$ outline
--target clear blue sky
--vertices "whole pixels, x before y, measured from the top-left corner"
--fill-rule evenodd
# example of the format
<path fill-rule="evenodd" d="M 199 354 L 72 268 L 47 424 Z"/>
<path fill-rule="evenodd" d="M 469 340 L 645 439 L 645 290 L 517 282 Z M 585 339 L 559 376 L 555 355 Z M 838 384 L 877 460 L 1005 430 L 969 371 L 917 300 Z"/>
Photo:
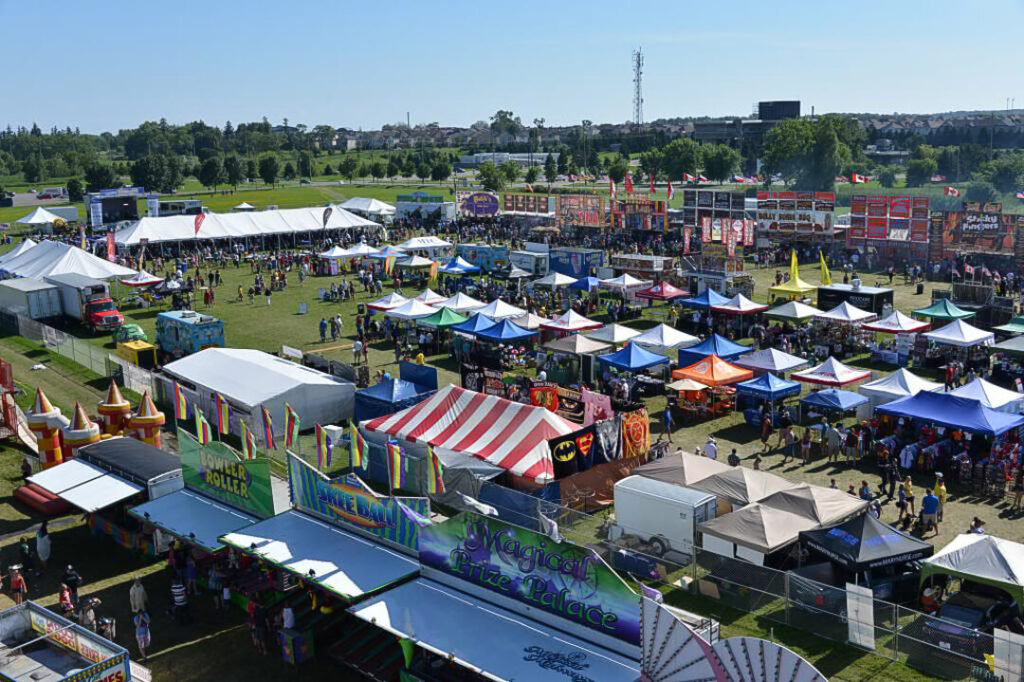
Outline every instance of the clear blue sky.
<path fill-rule="evenodd" d="M 546 0 L 542 2 L 417 2 L 378 0 L 367 2 L 183 0 L 172 2 L 0 0 L 4 40 L 0 106 L 0 125 L 79 126 L 85 132 L 112 130 L 163 117 L 177 123 L 200 119 L 212 124 L 257 120 L 370 128 L 404 119 L 408 110 L 413 121 L 467 126 L 500 108 L 512 110 L 526 122 L 544 116 L 549 124 L 626 121 L 632 114 L 630 51 L 642 45 L 645 55 L 645 119 L 693 115 L 747 114 L 759 99 L 801 99 L 806 111 L 928 112 L 963 109 L 1002 109 L 1010 96 L 1024 109 L 1024 51 L 1020 47 L 1024 0 L 947 1 L 935 0 L 664 2 Z"/>

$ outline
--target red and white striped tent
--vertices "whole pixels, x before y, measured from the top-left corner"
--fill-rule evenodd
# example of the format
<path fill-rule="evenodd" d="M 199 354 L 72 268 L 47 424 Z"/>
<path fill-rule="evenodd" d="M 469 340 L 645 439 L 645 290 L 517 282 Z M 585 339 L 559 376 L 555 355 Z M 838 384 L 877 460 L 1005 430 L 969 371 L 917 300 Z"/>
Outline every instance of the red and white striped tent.
<path fill-rule="evenodd" d="M 395 439 L 431 446 L 441 455 L 443 450 L 475 456 L 507 470 L 513 474 L 541 482 L 552 481 L 554 476 L 549 440 L 576 431 L 579 427 L 544 408 L 531 406 L 449 385 L 426 400 L 402 411 L 363 422 L 361 426 L 369 432 L 381 433 Z"/>

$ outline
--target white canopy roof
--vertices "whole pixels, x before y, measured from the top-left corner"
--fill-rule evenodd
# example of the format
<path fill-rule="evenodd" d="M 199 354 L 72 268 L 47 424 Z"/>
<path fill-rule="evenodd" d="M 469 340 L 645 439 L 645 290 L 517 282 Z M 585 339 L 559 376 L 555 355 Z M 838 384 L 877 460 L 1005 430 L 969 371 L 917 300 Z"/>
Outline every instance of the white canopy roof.
<path fill-rule="evenodd" d="M 815 367 L 791 374 L 791 378 L 795 380 L 831 386 L 839 386 L 860 381 L 870 376 L 870 371 L 851 368 L 831 356 L 826 361 Z"/>
<path fill-rule="evenodd" d="M 349 258 L 361 258 L 376 254 L 380 251 L 376 248 L 372 247 L 361 241 L 360 243 L 351 247 L 342 250 L 343 256 Z"/>
<path fill-rule="evenodd" d="M 995 385 L 979 377 L 973 381 L 952 391 L 951 395 L 977 400 L 987 407 L 998 410 L 1016 412 L 1023 399 L 1024 395 Z"/>
<path fill-rule="evenodd" d="M 991 345 L 994 341 L 994 334 L 977 328 L 961 320 L 956 320 L 939 329 L 924 333 L 923 336 L 939 344 L 953 345 L 963 347 L 969 347 L 979 345 Z"/>
<path fill-rule="evenodd" d="M 17 220 L 17 224 L 38 225 L 51 224 L 62 217 L 49 211 L 42 207 L 38 207 L 29 214 Z"/>
<path fill-rule="evenodd" d="M 462 292 L 459 292 L 454 295 L 436 304 L 437 307 L 444 307 L 458 313 L 473 311 L 483 308 L 486 304 Z"/>
<path fill-rule="evenodd" d="M 394 214 L 396 210 L 394 206 L 374 198 L 358 197 L 352 197 L 338 206 L 343 209 L 351 211 L 359 211 L 364 213 L 386 215 Z"/>
<path fill-rule="evenodd" d="M 512 318 L 512 322 L 523 329 L 534 330 L 539 329 L 541 325 L 549 321 L 548 319 L 531 313 L 527 313 L 518 317 Z"/>
<path fill-rule="evenodd" d="M 663 323 L 631 338 L 631 342 L 639 344 L 651 350 L 665 352 L 694 345 L 700 342 L 700 338 L 687 334 Z"/>
<path fill-rule="evenodd" d="M 920 321 L 912 318 L 897 310 L 885 318 L 865 325 L 864 328 L 868 330 L 894 334 L 903 333 L 912 333 L 921 331 L 928 328 L 929 323 Z"/>
<path fill-rule="evenodd" d="M 138 287 L 142 287 L 154 285 L 164 281 L 164 278 L 152 274 L 143 270 L 130 277 L 118 280 L 124 285 Z"/>
<path fill-rule="evenodd" d="M 615 344 L 621 344 L 641 334 L 638 330 L 614 323 L 605 326 L 594 332 L 585 334 L 590 338 Z"/>
<path fill-rule="evenodd" d="M 247 202 L 243 202 L 233 207 L 234 210 L 239 211 L 250 211 L 255 209 L 255 206 Z"/>
<path fill-rule="evenodd" d="M 435 292 L 428 287 L 421 293 L 413 298 L 413 300 L 419 301 L 425 304 L 438 307 L 447 300 L 445 297 Z"/>
<path fill-rule="evenodd" d="M 826 312 L 822 312 L 815 315 L 816 319 L 848 323 L 863 322 L 876 317 L 874 313 L 857 308 L 846 301 L 845 301 L 834 308 Z"/>
<path fill-rule="evenodd" d="M 101 280 L 117 277 L 133 275 L 137 272 L 93 255 L 77 247 L 64 243 L 45 240 L 36 246 L 25 251 L 20 255 L 0 263 L 0 270 L 22 277 L 42 278 L 48 276 L 74 273 Z"/>
<path fill-rule="evenodd" d="M 583 316 L 571 309 L 552 320 L 541 323 L 542 328 L 560 331 L 575 332 L 591 329 L 596 329 L 602 326 L 602 323 L 591 320 Z"/>
<path fill-rule="evenodd" d="M 417 255 L 413 255 L 398 262 L 395 264 L 399 267 L 414 269 L 425 268 L 432 266 L 435 262 L 434 260 Z"/>
<path fill-rule="evenodd" d="M 576 282 L 576 278 L 556 272 L 552 272 L 540 279 L 536 280 L 533 284 L 554 288 L 567 286 Z"/>
<path fill-rule="evenodd" d="M 434 307 L 417 300 L 408 300 L 403 305 L 388 309 L 385 313 L 386 317 L 403 320 L 412 320 L 427 317 L 437 312 L 437 308 Z"/>
<path fill-rule="evenodd" d="M 195 216 L 185 215 L 158 217 L 145 217 L 116 233 L 115 242 L 122 245 L 137 245 L 144 239 L 148 239 L 148 243 L 191 241 L 199 239 L 229 239 L 255 236 L 312 232 L 325 229 L 323 221 L 324 207 L 307 207 L 301 208 L 229 213 L 208 213 L 202 223 L 199 234 L 195 234 Z M 379 227 L 379 224 L 335 207 L 331 212 L 326 225 L 327 230 Z"/>
<path fill-rule="evenodd" d="M 602 352 L 612 349 L 611 345 L 607 343 L 594 340 L 578 334 L 574 334 L 562 338 L 547 342 L 542 346 L 546 349 L 561 352 L 577 354 L 590 354 Z"/>
<path fill-rule="evenodd" d="M 863 395 L 891 400 L 913 395 L 921 391 L 941 391 L 944 385 L 923 379 L 904 368 L 898 370 L 877 380 L 861 385 L 858 390 Z"/>
<path fill-rule="evenodd" d="M 379 310 L 389 310 L 400 306 L 406 303 L 409 299 L 398 293 L 393 292 L 371 303 L 367 304 L 368 308 Z"/>
<path fill-rule="evenodd" d="M 956 536 L 950 543 L 931 557 L 924 560 L 926 564 L 985 579 L 1016 585 L 1024 585 L 1024 545 L 1016 542 L 989 535 L 963 533 Z"/>
<path fill-rule="evenodd" d="M 808 364 L 807 359 L 786 353 L 775 348 L 767 348 L 730 361 L 735 365 L 751 370 L 775 372 L 788 372 Z"/>
<path fill-rule="evenodd" d="M 766 311 L 766 316 L 774 318 L 787 319 L 802 320 L 811 318 L 821 313 L 820 310 L 812 306 L 796 301 L 791 301 Z"/>
<path fill-rule="evenodd" d="M 647 287 L 652 284 L 652 280 L 640 280 L 626 273 L 617 277 L 605 279 L 599 281 L 599 286 L 608 289 L 625 289 Z"/>
<path fill-rule="evenodd" d="M 519 317 L 527 312 L 500 299 L 496 300 L 475 311 L 497 321 L 507 318 Z"/>
<path fill-rule="evenodd" d="M 397 247 L 406 250 L 429 249 L 444 248 L 452 246 L 452 244 L 435 236 L 425 236 L 421 237 L 414 237 L 399 245 Z"/>
<path fill-rule="evenodd" d="M 10 251 L 0 256 L 0 265 L 26 252 L 36 246 L 37 242 L 29 238 L 26 238 L 18 244 Z"/>
<path fill-rule="evenodd" d="M 342 259 L 347 257 L 350 255 L 347 250 L 337 245 L 335 245 L 330 249 L 317 255 L 321 258 L 330 259 Z"/>
<path fill-rule="evenodd" d="M 755 303 L 742 294 L 735 294 L 728 302 L 718 305 L 712 305 L 711 309 L 715 311 L 737 313 L 741 314 L 746 313 L 750 313 L 767 310 L 767 305 Z"/>

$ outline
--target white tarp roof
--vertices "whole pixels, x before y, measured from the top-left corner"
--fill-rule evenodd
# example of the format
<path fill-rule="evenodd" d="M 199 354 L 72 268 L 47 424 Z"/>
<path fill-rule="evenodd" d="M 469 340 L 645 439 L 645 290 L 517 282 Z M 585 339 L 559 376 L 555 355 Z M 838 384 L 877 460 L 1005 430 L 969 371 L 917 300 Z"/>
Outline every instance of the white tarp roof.
<path fill-rule="evenodd" d="M 791 378 L 799 381 L 834 386 L 839 386 L 860 381 L 870 376 L 870 371 L 857 369 L 847 366 L 830 355 L 827 360 L 818 366 L 791 374 Z"/>
<path fill-rule="evenodd" d="M 845 301 L 827 312 L 822 312 L 815 315 L 816 319 L 849 323 L 863 322 L 876 317 L 874 313 L 860 309 Z"/>
<path fill-rule="evenodd" d="M 435 262 L 434 260 L 417 255 L 412 255 L 396 263 L 396 267 L 411 268 L 424 268 L 431 267 Z"/>
<path fill-rule="evenodd" d="M 365 242 L 360 242 L 360 243 L 342 251 L 342 257 L 353 258 L 364 257 L 376 254 L 380 251 L 379 250 L 366 244 Z"/>
<path fill-rule="evenodd" d="M 766 311 L 765 315 L 769 317 L 776 318 L 800 320 L 811 318 L 823 312 L 812 306 L 796 301 L 791 301 Z"/>
<path fill-rule="evenodd" d="M 768 348 L 731 360 L 732 364 L 748 369 L 759 371 L 778 372 L 788 372 L 808 364 L 808 360 L 797 356 L 786 353 L 775 348 Z"/>
<path fill-rule="evenodd" d="M 64 243 L 45 240 L 27 251 L 0 264 L 0 270 L 22 277 L 42 278 L 48 276 L 72 273 L 79 274 L 95 279 L 105 280 L 110 278 L 134 275 L 136 271 L 97 257 L 77 247 Z"/>
<path fill-rule="evenodd" d="M 397 247 L 405 250 L 428 249 L 444 248 L 452 246 L 452 244 L 435 236 L 425 236 L 421 237 L 414 237 L 399 245 Z"/>
<path fill-rule="evenodd" d="M 347 250 L 337 245 L 324 252 L 318 254 L 318 257 L 328 259 L 340 259 L 349 256 Z"/>
<path fill-rule="evenodd" d="M 768 305 L 755 303 L 742 294 L 737 294 L 726 302 L 718 305 L 712 305 L 711 309 L 715 311 L 739 313 L 740 314 L 768 310 Z"/>
<path fill-rule="evenodd" d="M 888 333 L 911 333 L 920 331 L 928 327 L 930 323 L 920 321 L 910 317 L 897 310 L 883 319 L 864 325 L 864 329 Z"/>
<path fill-rule="evenodd" d="M 617 277 L 605 279 L 599 281 L 599 286 L 608 289 L 626 289 L 651 286 L 652 280 L 640 280 L 626 273 Z"/>
<path fill-rule="evenodd" d="M 953 345 L 963 347 L 969 347 L 979 345 L 991 345 L 994 341 L 994 334 L 977 328 L 961 320 L 955 320 L 949 324 L 936 330 L 924 333 L 923 336 L 939 344 Z"/>
<path fill-rule="evenodd" d="M 385 316 L 401 320 L 412 320 L 427 317 L 436 313 L 438 309 L 434 307 L 414 299 L 407 301 L 403 304 L 385 311 Z"/>
<path fill-rule="evenodd" d="M 63 219 L 62 217 L 47 210 L 41 207 L 38 207 L 29 214 L 17 220 L 17 224 L 39 225 L 50 224 L 59 219 Z"/>
<path fill-rule="evenodd" d="M 79 459 L 73 459 L 59 465 L 42 471 L 28 478 L 28 481 L 89 513 L 102 509 L 141 492 L 143 488 L 127 481 L 99 467 Z"/>
<path fill-rule="evenodd" d="M 998 410 L 1017 412 L 1017 408 L 1024 399 L 1024 395 L 995 385 L 979 377 L 973 381 L 952 391 L 951 395 L 977 400 L 987 407 Z"/>
<path fill-rule="evenodd" d="M 301 208 L 230 213 L 208 213 L 202 223 L 199 234 L 195 234 L 195 215 L 184 215 L 157 217 L 146 217 L 115 233 L 116 244 L 129 246 L 139 244 L 144 238 L 150 243 L 190 241 L 201 239 L 232 239 L 256 236 L 313 232 L 325 229 L 323 221 L 325 207 L 306 207 Z M 334 206 L 326 226 L 327 230 L 379 227 L 379 224 Z"/>
<path fill-rule="evenodd" d="M 129 513 L 179 537 L 186 538 L 209 551 L 218 551 L 224 547 L 219 538 L 224 534 L 248 527 L 258 522 L 258 518 L 190 490 L 182 489 L 132 508 Z"/>
<path fill-rule="evenodd" d="M 255 206 L 247 202 L 243 202 L 233 207 L 235 211 L 236 210 L 241 211 L 254 210 Z"/>
<path fill-rule="evenodd" d="M 561 273 L 556 272 L 552 272 L 544 277 L 533 282 L 533 284 L 555 288 L 569 285 L 575 283 L 577 279 Z"/>
<path fill-rule="evenodd" d="M 518 326 L 524 329 L 531 330 L 538 330 L 542 324 L 549 322 L 548 319 L 531 313 L 527 313 L 521 316 L 513 318 L 511 321 Z"/>
<path fill-rule="evenodd" d="M 519 317 L 527 312 L 500 299 L 497 299 L 475 311 L 497 321 L 507 318 Z"/>
<path fill-rule="evenodd" d="M 394 214 L 396 210 L 394 206 L 374 198 L 358 197 L 354 197 L 338 205 L 341 208 L 350 211 L 358 211 L 366 213 L 386 215 Z"/>
<path fill-rule="evenodd" d="M 389 310 L 405 304 L 409 299 L 396 292 L 393 292 L 366 305 L 368 308 L 378 310 Z"/>
<path fill-rule="evenodd" d="M 325 373 L 254 349 L 208 348 L 164 366 L 164 371 L 172 377 L 197 386 L 201 395 L 201 403 L 212 405 L 215 401 L 214 394 L 219 393 L 233 403 L 243 406 L 249 410 L 253 419 L 259 420 L 258 406 L 263 405 L 274 415 L 283 415 L 285 400 L 297 412 L 304 424 L 332 424 L 351 417 L 354 397 L 354 386 L 337 380 Z M 283 429 L 283 419 L 277 428 Z M 212 408 L 207 414 L 215 414 Z"/>
<path fill-rule="evenodd" d="M 944 388 L 942 384 L 929 381 L 912 373 L 904 368 L 902 368 L 880 379 L 861 385 L 858 390 L 863 395 L 891 400 L 916 394 L 921 391 L 938 391 Z"/>
<path fill-rule="evenodd" d="M 638 335 L 632 337 L 631 341 L 654 351 L 665 352 L 694 345 L 700 342 L 699 338 L 688 334 L 662 323 Z M 592 334 L 590 338 L 597 338 Z"/>
<path fill-rule="evenodd" d="M 22 242 L 18 244 L 15 248 L 0 256 L 0 265 L 24 253 L 37 245 L 37 242 L 29 238 L 25 238 Z"/>
<path fill-rule="evenodd" d="M 614 323 L 609 324 L 594 332 L 585 334 L 588 337 L 597 340 L 604 341 L 615 344 L 621 344 L 641 334 L 638 330 Z"/>
<path fill-rule="evenodd" d="M 569 310 L 553 320 L 542 322 L 540 326 L 547 329 L 570 332 L 576 332 L 589 329 L 596 329 L 601 327 L 602 323 L 591 320 L 578 313 L 570 308 Z"/>
<path fill-rule="evenodd" d="M 447 300 L 444 296 L 435 292 L 428 287 L 418 295 L 413 298 L 413 300 L 419 301 L 428 305 L 437 306 Z"/>
<path fill-rule="evenodd" d="M 462 292 L 459 292 L 449 298 L 435 305 L 439 307 L 447 308 L 458 313 L 473 311 L 483 308 L 486 304 Z"/>
<path fill-rule="evenodd" d="M 1016 585 L 1024 585 L 1024 545 L 1019 543 L 989 535 L 969 534 L 959 534 L 941 550 L 931 557 L 926 559 L 923 563 L 961 573 L 994 581 Z"/>

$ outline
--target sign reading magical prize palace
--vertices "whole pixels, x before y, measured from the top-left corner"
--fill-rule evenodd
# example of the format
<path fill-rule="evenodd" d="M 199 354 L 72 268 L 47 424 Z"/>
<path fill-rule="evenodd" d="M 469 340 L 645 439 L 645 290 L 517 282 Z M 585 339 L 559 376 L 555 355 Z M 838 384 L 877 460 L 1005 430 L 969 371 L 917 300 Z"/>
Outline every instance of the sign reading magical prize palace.
<path fill-rule="evenodd" d="M 421 563 L 489 590 L 619 639 L 635 644 L 640 644 L 640 597 L 591 550 L 566 542 L 556 543 L 548 537 L 492 518 L 465 512 L 443 523 L 420 529 L 419 556 Z"/>

